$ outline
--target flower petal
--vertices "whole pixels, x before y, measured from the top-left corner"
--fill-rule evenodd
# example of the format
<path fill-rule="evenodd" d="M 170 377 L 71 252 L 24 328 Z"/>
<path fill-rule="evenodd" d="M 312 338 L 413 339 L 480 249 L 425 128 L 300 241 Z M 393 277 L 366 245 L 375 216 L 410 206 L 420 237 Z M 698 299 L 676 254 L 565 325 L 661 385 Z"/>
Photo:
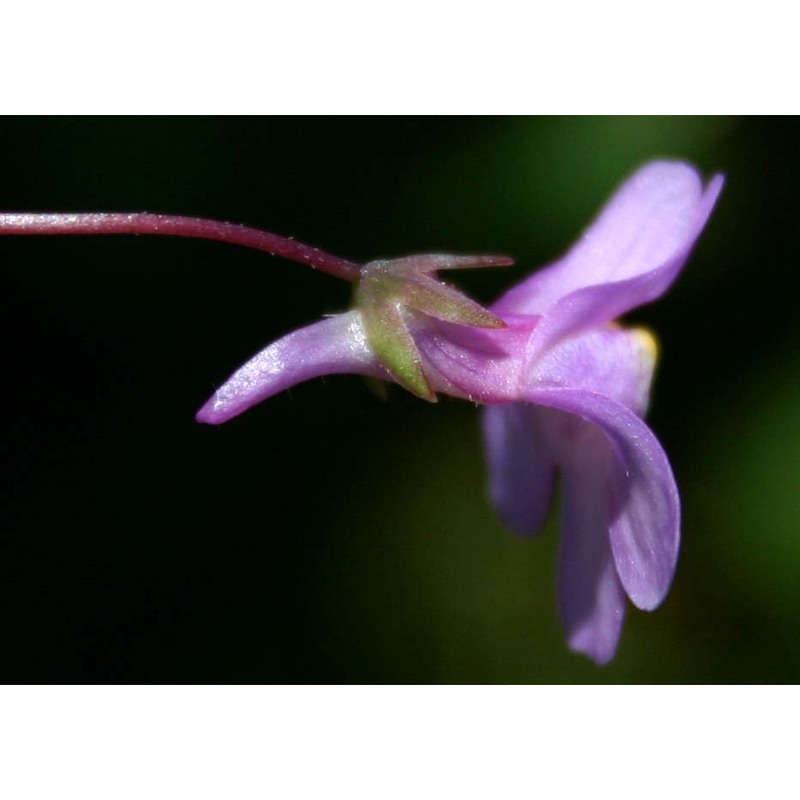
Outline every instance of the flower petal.
<path fill-rule="evenodd" d="M 592 435 L 583 438 L 591 441 L 591 450 L 574 459 L 562 469 L 563 501 L 563 519 L 559 558 L 559 609 L 571 648 L 588 656 L 599 664 L 608 663 L 614 656 L 621 632 L 625 611 L 625 595 L 615 568 L 609 541 L 609 521 L 612 488 L 609 484 L 609 465 L 615 457 L 608 442 L 604 440 L 598 429 L 593 427 Z"/>
<path fill-rule="evenodd" d="M 321 321 L 288 334 L 263 350 L 240 368 L 222 385 L 196 415 L 197 421 L 212 424 L 222 423 L 241 413 L 259 402 L 296 384 L 320 375 L 334 373 L 358 373 L 388 378 L 388 373 L 379 364 L 367 341 L 360 312 L 350 311 Z"/>
<path fill-rule="evenodd" d="M 519 388 L 528 341 L 540 318 L 532 316 L 505 318 L 506 327 L 501 329 L 477 328 L 454 324 L 418 314 L 411 331 L 423 360 L 427 377 L 435 390 L 477 402 L 494 404 L 519 399 Z"/>
<path fill-rule="evenodd" d="M 652 335 L 644 329 L 626 329 L 607 327 L 570 337 L 560 342 L 541 355 L 526 372 L 524 393 L 527 388 L 567 388 L 598 393 L 626 406 L 642 417 L 647 409 L 651 383 L 657 355 L 657 345 Z"/>
<path fill-rule="evenodd" d="M 601 429 L 613 447 L 616 458 L 610 475 L 613 501 L 610 531 L 610 540 L 618 575 L 628 596 L 640 609 L 651 610 L 661 604 L 668 591 L 675 571 L 680 539 L 680 503 L 676 483 L 666 455 L 652 432 L 634 412 L 602 395 L 577 390 L 537 388 L 528 392 L 527 399 L 531 402 L 562 410 L 594 423 Z"/>
<path fill-rule="evenodd" d="M 602 324 L 637 306 L 654 300 L 665 291 L 678 274 L 709 216 L 722 188 L 723 178 L 716 175 L 704 192 L 699 175 L 690 165 L 676 162 L 654 162 L 638 170 L 615 194 L 595 221 L 565 257 L 510 290 L 491 309 L 500 314 L 547 314 L 548 318 L 536 333 L 542 346 L 574 331 Z"/>
<path fill-rule="evenodd" d="M 525 403 L 508 403 L 484 408 L 482 414 L 482 424 L 489 470 L 489 490 L 490 498 L 504 523 L 518 534 L 528 536 L 537 533 L 545 523 L 550 506 L 553 483 L 554 466 L 543 439 L 538 434 L 536 416 L 540 409 Z"/>

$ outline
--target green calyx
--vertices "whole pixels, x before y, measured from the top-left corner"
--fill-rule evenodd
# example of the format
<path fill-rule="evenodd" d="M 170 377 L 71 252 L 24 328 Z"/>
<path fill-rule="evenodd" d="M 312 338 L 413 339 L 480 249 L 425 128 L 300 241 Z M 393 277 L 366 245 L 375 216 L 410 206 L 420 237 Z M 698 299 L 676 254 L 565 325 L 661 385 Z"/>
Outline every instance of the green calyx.
<path fill-rule="evenodd" d="M 455 324 L 483 328 L 504 328 L 505 323 L 478 304 L 436 278 L 435 272 L 439 269 L 469 268 L 511 265 L 513 260 L 504 257 L 480 256 L 422 255 L 399 259 L 375 261 L 364 266 L 356 290 L 355 303 L 361 312 L 368 341 L 380 361 L 398 383 L 422 399 L 435 403 L 436 395 L 425 373 L 422 359 L 409 327 L 418 314 Z"/>

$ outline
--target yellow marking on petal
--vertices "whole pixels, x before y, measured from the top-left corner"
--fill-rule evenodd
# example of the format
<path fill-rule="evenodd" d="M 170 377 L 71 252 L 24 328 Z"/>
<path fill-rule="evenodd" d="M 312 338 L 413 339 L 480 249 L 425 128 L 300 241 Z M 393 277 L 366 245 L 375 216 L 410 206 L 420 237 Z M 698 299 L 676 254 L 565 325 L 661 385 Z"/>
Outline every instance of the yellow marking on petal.
<path fill-rule="evenodd" d="M 642 327 L 638 327 L 631 330 L 642 350 L 642 354 L 648 361 L 651 366 L 655 365 L 658 359 L 659 353 L 659 345 L 658 340 L 655 335 L 650 329 Z"/>

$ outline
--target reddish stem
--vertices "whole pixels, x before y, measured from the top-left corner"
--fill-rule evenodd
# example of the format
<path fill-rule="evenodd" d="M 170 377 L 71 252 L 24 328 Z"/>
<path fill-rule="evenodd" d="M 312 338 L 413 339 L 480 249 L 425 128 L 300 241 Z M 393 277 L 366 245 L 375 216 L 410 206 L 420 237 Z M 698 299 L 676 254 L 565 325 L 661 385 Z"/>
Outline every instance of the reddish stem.
<path fill-rule="evenodd" d="M 208 239 L 244 246 L 296 261 L 352 282 L 359 280 L 361 269 L 359 265 L 282 236 L 236 224 L 199 218 L 143 213 L 0 213 L 0 235 L 66 235 L 128 234 L 164 235 Z"/>

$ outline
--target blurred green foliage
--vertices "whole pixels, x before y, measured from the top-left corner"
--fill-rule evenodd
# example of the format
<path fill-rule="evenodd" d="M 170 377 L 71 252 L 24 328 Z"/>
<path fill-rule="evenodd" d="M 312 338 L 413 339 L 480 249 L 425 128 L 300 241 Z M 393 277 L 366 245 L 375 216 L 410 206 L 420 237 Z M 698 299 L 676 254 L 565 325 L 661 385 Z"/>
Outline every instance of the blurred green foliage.
<path fill-rule="evenodd" d="M 0 123 L 1 207 L 7 210 L 145 210 L 219 217 L 266 227 L 357 260 L 433 251 L 513 254 L 518 267 L 457 276 L 463 285 L 484 301 L 566 249 L 625 175 L 652 157 L 681 158 L 728 177 L 722 200 L 682 278 L 664 300 L 631 316 L 657 330 L 663 353 L 650 420 L 672 459 L 684 499 L 684 542 L 676 581 L 665 606 L 650 615 L 630 608 L 618 659 L 602 670 L 567 650 L 558 624 L 554 583 L 558 519 L 535 541 L 519 541 L 500 526 L 486 500 L 477 408 L 450 400 L 431 407 L 394 391 L 381 403 L 356 378 L 336 377 L 304 385 L 217 430 L 194 425 L 191 414 L 229 371 L 275 336 L 349 303 L 347 286 L 299 267 L 214 243 L 150 239 L 0 240 L 5 371 L 0 576 L 5 680 L 12 681 L 393 682 L 796 682 L 800 672 L 800 400 L 797 309 L 790 289 L 798 251 L 797 122 L 787 119 L 590 117 L 586 118 L 304 119 L 8 119 Z"/>

